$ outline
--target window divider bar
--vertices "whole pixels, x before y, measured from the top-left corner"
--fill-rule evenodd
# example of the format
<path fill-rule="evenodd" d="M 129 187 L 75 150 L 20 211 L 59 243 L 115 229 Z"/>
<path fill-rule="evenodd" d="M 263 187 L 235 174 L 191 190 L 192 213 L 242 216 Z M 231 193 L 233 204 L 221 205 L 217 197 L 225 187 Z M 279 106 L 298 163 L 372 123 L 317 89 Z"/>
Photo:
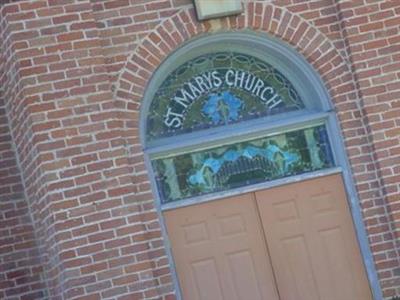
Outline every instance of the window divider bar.
<path fill-rule="evenodd" d="M 195 139 L 187 138 L 183 135 L 169 138 L 170 142 L 167 144 L 153 147 L 145 150 L 152 160 L 160 158 L 164 158 L 186 153 L 193 151 L 198 151 L 216 146 L 222 146 L 231 143 L 233 137 L 237 143 L 238 142 L 264 137 L 281 133 L 300 129 L 315 125 L 324 124 L 332 112 L 320 112 L 322 113 L 317 113 L 302 115 L 288 119 L 282 118 L 273 122 L 268 122 L 257 120 L 248 126 L 242 123 L 242 127 L 233 129 L 226 127 L 219 128 L 219 130 L 212 135 L 207 135 L 197 136 Z"/>

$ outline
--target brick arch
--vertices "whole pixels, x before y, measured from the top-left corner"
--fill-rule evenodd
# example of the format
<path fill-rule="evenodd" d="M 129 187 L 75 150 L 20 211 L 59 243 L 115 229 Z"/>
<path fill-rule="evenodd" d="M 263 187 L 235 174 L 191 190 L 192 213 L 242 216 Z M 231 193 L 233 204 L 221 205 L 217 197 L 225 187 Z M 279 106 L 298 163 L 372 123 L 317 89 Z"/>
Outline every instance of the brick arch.
<path fill-rule="evenodd" d="M 145 87 L 149 82 L 153 73 L 161 63 L 183 43 L 204 34 L 222 31 L 234 31 L 250 29 L 256 32 L 263 32 L 284 41 L 289 44 L 305 57 L 318 73 L 324 82 L 334 104 L 345 101 L 346 94 L 357 89 L 351 80 L 351 75 L 346 60 L 327 37 L 314 26 L 301 17 L 284 8 L 271 4 L 273 3 L 259 2 L 251 2 L 246 5 L 244 14 L 237 16 L 203 22 L 197 22 L 193 7 L 183 9 L 164 21 L 151 33 L 142 39 L 141 43 L 136 48 L 134 52 L 128 59 L 120 74 L 115 93 L 120 108 L 124 108 L 128 111 L 138 111 L 145 92 Z M 346 108 L 336 107 L 339 113 Z"/>
<path fill-rule="evenodd" d="M 157 26 L 153 32 L 144 37 L 133 53 L 128 59 L 120 74 L 115 92 L 115 98 L 117 102 L 117 106 L 120 110 L 120 120 L 124 120 L 127 131 L 125 136 L 128 147 L 139 144 L 139 112 L 145 89 L 159 65 L 172 53 L 184 43 L 204 34 L 228 31 L 238 31 L 248 29 L 258 32 L 263 32 L 286 42 L 303 55 L 319 74 L 342 121 L 355 117 L 348 114 L 349 110 L 359 110 L 354 98 L 348 96 L 356 94 L 356 86 L 352 80 L 352 76 L 346 60 L 327 37 L 314 26 L 301 17 L 284 8 L 261 1 L 247 3 L 243 14 L 236 16 L 202 22 L 198 22 L 193 8 L 184 8 Z M 133 147 L 132 151 L 137 156 L 140 152 L 139 147 Z"/>

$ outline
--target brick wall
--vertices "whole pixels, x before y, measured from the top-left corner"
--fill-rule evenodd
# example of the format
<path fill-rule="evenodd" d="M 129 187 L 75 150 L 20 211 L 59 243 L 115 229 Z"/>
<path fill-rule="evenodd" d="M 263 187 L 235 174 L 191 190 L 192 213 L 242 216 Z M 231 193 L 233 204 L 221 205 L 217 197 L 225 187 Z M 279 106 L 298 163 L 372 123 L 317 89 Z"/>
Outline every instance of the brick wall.
<path fill-rule="evenodd" d="M 359 152 L 370 152 L 373 156 L 371 163 L 367 163 L 356 175 L 360 197 L 364 200 L 362 204 L 365 211 L 365 219 L 370 234 L 371 246 L 384 290 L 386 295 L 399 294 L 400 279 L 399 258 L 399 217 L 400 201 L 398 184 L 400 180 L 398 165 L 400 161 L 399 144 L 400 133 L 399 128 L 399 75 L 396 69 L 400 62 L 399 16 L 400 12 L 400 3 L 396 1 L 379 1 L 372 3 L 361 1 L 347 1 L 340 6 L 343 19 L 344 35 L 355 82 L 357 86 L 357 95 L 360 99 L 360 105 L 362 109 L 362 116 L 367 126 L 368 138 L 371 144 Z M 369 171 L 375 169 L 375 176 Z"/>
<path fill-rule="evenodd" d="M 38 248 L 28 204 L 26 200 L 19 167 L 18 167 L 14 145 L 8 123 L 2 89 L 0 88 L 0 299 L 43 299 L 46 294 L 45 283 L 43 279 L 43 269 Z M 0 70 L 4 70 L 5 62 L 4 58 L 0 53 Z M 0 76 L 0 87 L 3 86 L 4 80 L 4 76 Z"/>
<path fill-rule="evenodd" d="M 20 162 L 35 228 L 41 248 L 45 273 L 49 287 L 49 295 L 51 299 L 71 298 L 90 299 L 111 298 L 118 294 L 124 297 L 157 297 L 171 291 L 170 276 L 165 276 L 162 247 L 158 225 L 148 221 L 155 214 L 133 196 L 134 190 L 131 184 L 132 171 L 128 164 L 125 150 L 122 146 L 120 123 L 117 117 L 99 34 L 90 1 L 34 1 L 11 4 L 3 8 L 4 36 L 3 50 L 10 62 L 8 68 L 13 74 L 5 84 L 6 107 Z"/>
<path fill-rule="evenodd" d="M 6 238 L 0 245 L 0 298 L 6 294 L 17 299 L 41 299 L 46 292 L 53 299 L 174 299 L 174 289 L 139 140 L 138 118 L 140 105 L 146 85 L 159 64 L 182 43 L 196 36 L 216 31 L 249 29 L 266 33 L 283 40 L 299 51 L 321 75 L 331 96 L 339 117 L 381 286 L 386 298 L 400 293 L 399 235 L 400 203 L 398 186 L 400 167 L 399 134 L 399 78 L 400 41 L 398 37 L 400 1 L 372 1 L 366 0 L 338 1 L 331 0 L 309 1 L 286 0 L 245 2 L 245 13 L 240 16 L 198 23 L 190 0 L 36 0 L 32 1 L 11 1 L 0 6 L 0 91 L 0 198 L 0 221 L 6 225 L 0 229 Z"/>

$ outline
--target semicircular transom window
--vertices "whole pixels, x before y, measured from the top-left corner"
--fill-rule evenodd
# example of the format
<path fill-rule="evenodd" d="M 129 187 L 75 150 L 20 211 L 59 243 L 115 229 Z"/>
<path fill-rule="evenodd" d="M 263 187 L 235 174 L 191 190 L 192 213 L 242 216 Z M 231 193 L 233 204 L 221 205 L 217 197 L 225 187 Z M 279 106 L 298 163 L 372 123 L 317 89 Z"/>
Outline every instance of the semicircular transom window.
<path fill-rule="evenodd" d="M 218 52 L 200 56 L 185 63 L 172 72 L 161 85 L 157 91 L 151 104 L 147 121 L 147 141 L 156 139 L 244 121 L 286 112 L 304 109 L 304 103 L 296 90 L 285 76 L 269 64 L 255 57 L 245 54 L 233 52 Z"/>

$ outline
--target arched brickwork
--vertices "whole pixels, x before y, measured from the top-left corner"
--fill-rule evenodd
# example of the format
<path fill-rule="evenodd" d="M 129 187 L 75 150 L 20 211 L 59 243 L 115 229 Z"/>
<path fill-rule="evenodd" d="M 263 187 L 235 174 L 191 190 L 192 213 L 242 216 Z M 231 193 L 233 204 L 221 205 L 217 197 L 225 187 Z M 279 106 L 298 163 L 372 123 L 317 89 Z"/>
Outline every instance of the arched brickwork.
<path fill-rule="evenodd" d="M 373 144 L 368 135 L 368 118 L 363 118 L 362 99 L 358 99 L 357 86 L 348 61 L 335 47 L 333 43 L 314 26 L 301 17 L 283 8 L 267 2 L 252 2 L 247 4 L 243 15 L 203 22 L 197 22 L 193 9 L 183 9 L 162 23 L 151 33 L 144 38 L 128 60 L 120 75 L 115 93 L 116 100 L 120 115 L 120 120 L 124 121 L 125 137 L 130 156 L 132 166 L 138 176 L 134 176 L 134 183 L 138 190 L 142 190 L 146 200 L 152 197 L 149 182 L 144 164 L 144 159 L 139 137 L 139 112 L 145 89 L 153 73 L 168 55 L 182 44 L 195 37 L 212 32 L 250 30 L 266 33 L 286 42 L 303 55 L 319 74 L 326 86 L 338 116 L 359 197 L 365 224 L 370 238 L 372 252 L 377 251 L 372 237 L 375 233 L 373 227 L 375 217 L 383 215 L 390 220 L 388 204 L 383 201 L 383 191 L 379 183 L 379 169 L 372 154 Z M 394 258 L 374 256 L 378 273 L 382 274 L 399 266 L 396 254 Z M 387 227 L 386 231 L 379 234 L 385 235 L 395 253 L 395 238 L 391 229 Z M 383 286 L 383 290 L 392 288 L 394 283 Z"/>

